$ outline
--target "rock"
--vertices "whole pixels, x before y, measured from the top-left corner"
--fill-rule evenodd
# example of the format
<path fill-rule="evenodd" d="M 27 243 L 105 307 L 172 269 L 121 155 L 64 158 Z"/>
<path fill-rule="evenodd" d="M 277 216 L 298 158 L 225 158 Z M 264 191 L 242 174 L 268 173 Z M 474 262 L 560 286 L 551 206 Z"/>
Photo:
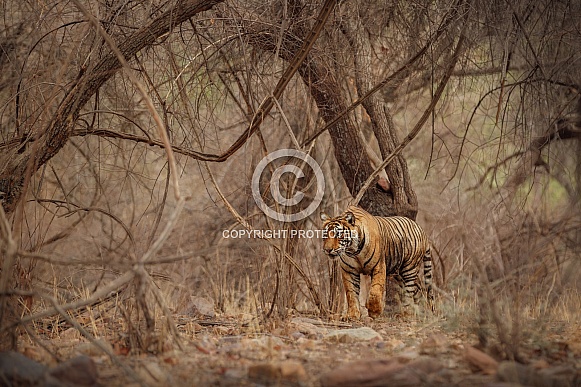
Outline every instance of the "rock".
<path fill-rule="evenodd" d="M 564 387 L 581 385 L 581 377 L 573 367 L 565 366 L 546 368 L 540 371 L 536 371 L 533 367 L 526 366 L 515 362 L 505 361 L 500 364 L 498 368 L 497 379 L 502 382 L 514 383 L 522 385 L 526 385 L 534 387 Z"/>
<path fill-rule="evenodd" d="M 71 327 L 62 332 L 59 336 L 61 339 L 66 340 L 70 340 L 70 341 L 74 340 L 78 341 L 82 336 L 80 332 L 75 328 Z"/>
<path fill-rule="evenodd" d="M 296 342 L 296 343 L 301 351 L 311 351 L 315 349 L 318 343 L 314 340 L 309 339 L 305 338 L 299 338 Z"/>
<path fill-rule="evenodd" d="M 274 350 L 278 351 L 282 349 L 285 345 L 280 338 L 275 336 L 266 335 L 256 338 L 246 338 L 241 341 L 242 346 L 246 349 L 252 350 L 256 350 L 269 351 Z"/>
<path fill-rule="evenodd" d="M 80 343 L 74 348 L 77 353 L 88 356 L 102 356 L 107 354 L 100 347 L 93 343 L 89 342 Z M 102 339 L 96 339 L 95 342 L 101 344 L 101 346 L 105 348 L 111 352 L 113 352 L 113 347 L 109 341 Z"/>
<path fill-rule="evenodd" d="M 237 368 L 234 368 L 230 369 L 226 369 L 223 374 L 223 375 L 226 380 L 231 379 L 228 381 L 232 382 L 237 381 L 239 384 L 241 380 L 245 380 L 247 376 L 247 370 L 245 369 Z M 225 383 L 224 385 L 235 385 L 233 384 L 229 384 Z"/>
<path fill-rule="evenodd" d="M 65 362 L 64 362 L 49 370 L 47 374 L 48 378 L 54 378 L 65 385 L 76 386 L 96 386 L 98 377 L 96 365 L 92 359 L 86 356 L 78 356 Z"/>
<path fill-rule="evenodd" d="M 322 337 L 326 332 L 327 334 L 327 329 L 319 327 L 315 325 L 309 321 L 314 321 L 313 319 L 297 318 L 293 318 L 289 324 L 290 328 L 299 332 L 305 335 L 311 339 L 317 339 Z"/>
<path fill-rule="evenodd" d="M 465 360 L 485 374 L 491 375 L 497 372 L 498 366 L 498 362 L 487 354 L 471 346 L 467 345 L 464 354 Z"/>
<path fill-rule="evenodd" d="M 206 297 L 196 296 L 191 296 L 190 301 L 186 309 L 186 315 L 194 316 L 196 317 L 211 318 L 215 317 L 214 302 Z"/>
<path fill-rule="evenodd" d="M 549 368 L 550 365 L 549 364 L 545 359 L 540 359 L 531 363 L 531 366 L 537 370 Z"/>
<path fill-rule="evenodd" d="M 374 330 L 368 327 L 362 327 L 360 328 L 344 329 L 330 330 L 324 337 L 325 340 L 333 342 L 345 343 L 349 343 L 369 341 L 374 340 L 379 341 L 383 340 L 380 334 Z"/>
<path fill-rule="evenodd" d="M 427 375 L 438 372 L 443 369 L 442 363 L 434 358 L 426 356 L 421 356 L 406 365 L 413 370 L 419 371 Z"/>
<path fill-rule="evenodd" d="M 295 331 L 290 334 L 290 337 L 295 340 L 304 339 L 306 339 L 306 336 L 302 333 L 299 331 Z"/>
<path fill-rule="evenodd" d="M 293 317 L 290 322 L 294 324 L 306 323 L 311 325 L 314 326 L 328 325 L 330 323 L 325 323 L 323 320 L 306 317 Z"/>
<path fill-rule="evenodd" d="M 442 362 L 433 357 L 427 356 L 420 356 L 420 357 L 407 364 L 406 363 L 406 368 L 415 373 L 418 374 L 424 386 L 447 386 L 451 385 L 454 374 L 450 369 L 443 366 Z"/>
<path fill-rule="evenodd" d="M 216 344 L 214 340 L 211 336 L 206 334 L 201 334 L 203 335 L 199 335 L 197 339 L 193 341 L 194 346 L 201 352 L 208 355 L 210 354 L 214 354 L 217 352 L 217 348 Z"/>
<path fill-rule="evenodd" d="M 432 355 L 441 354 L 447 352 L 448 348 L 448 339 L 443 335 L 439 333 L 434 333 L 428 337 L 421 343 L 419 347 L 420 351 L 420 354 Z"/>
<path fill-rule="evenodd" d="M 403 352 L 399 353 L 397 357 L 402 360 L 402 361 L 407 362 L 417 359 L 420 355 L 417 351 L 412 348 L 410 348 Z"/>
<path fill-rule="evenodd" d="M 573 366 L 563 365 L 560 366 L 542 369 L 542 370 L 538 372 L 542 379 L 548 382 L 550 381 L 553 385 L 566 386 L 581 386 L 581 371 L 577 372 Z"/>
<path fill-rule="evenodd" d="M 307 379 L 307 375 L 305 370 L 300 362 L 291 360 L 284 360 L 286 361 L 263 363 L 261 363 L 250 366 L 248 370 L 248 378 L 268 383 L 299 383 Z"/>
<path fill-rule="evenodd" d="M 26 386 L 37 385 L 57 387 L 78 386 L 96 386 L 98 377 L 96 366 L 91 358 L 84 356 L 79 356 L 64 362 L 51 369 L 16 352 L 4 352 L 0 354 L 0 385 L 7 381 L 7 385 L 18 386 Z"/>
<path fill-rule="evenodd" d="M 343 364 L 335 369 L 324 374 L 320 377 L 320 382 L 323 387 L 330 386 L 346 387 L 355 386 L 363 386 L 367 387 L 378 386 L 408 387 L 421 385 L 422 382 L 421 373 L 401 363 L 396 359 L 388 359 L 361 361 Z"/>
<path fill-rule="evenodd" d="M 4 381 L 8 381 L 10 385 L 34 385 L 38 384 L 44 376 L 47 367 L 37 362 L 32 360 L 17 352 L 0 352 L 0 384 L 4 386 Z"/>
<path fill-rule="evenodd" d="M 438 371 L 428 375 L 428 378 L 424 384 L 424 385 L 429 386 L 446 386 L 459 385 L 457 379 L 457 371 L 454 371 L 448 368 L 443 368 Z"/>
<path fill-rule="evenodd" d="M 505 382 L 514 383 L 532 386 L 539 384 L 535 384 L 535 379 L 537 379 L 538 375 L 535 370 L 524 365 L 514 362 L 509 361 L 505 361 L 500 364 L 498 368 L 497 377 L 498 381 Z"/>
<path fill-rule="evenodd" d="M 405 343 L 398 339 L 392 338 L 384 342 L 385 343 L 384 348 L 388 350 L 394 351 L 399 350 L 405 348 Z"/>
<path fill-rule="evenodd" d="M 268 335 L 264 335 L 256 338 L 247 338 L 233 337 L 223 338 L 218 346 L 218 351 L 226 354 L 231 358 L 238 358 L 242 357 L 254 360 L 266 360 L 271 358 L 276 353 L 281 351 L 288 346 L 278 337 Z"/>
<path fill-rule="evenodd" d="M 152 386 L 156 386 L 171 385 L 168 373 L 161 368 L 157 362 L 153 361 L 149 361 L 140 365 L 137 369 L 137 373 L 143 380 L 146 384 Z"/>

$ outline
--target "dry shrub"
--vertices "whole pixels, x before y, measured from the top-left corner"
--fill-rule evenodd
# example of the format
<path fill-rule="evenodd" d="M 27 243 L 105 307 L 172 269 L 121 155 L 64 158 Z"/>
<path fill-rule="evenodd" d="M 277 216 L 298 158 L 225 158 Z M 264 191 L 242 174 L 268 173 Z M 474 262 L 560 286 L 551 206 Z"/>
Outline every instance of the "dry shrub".
<path fill-rule="evenodd" d="M 426 229 L 435 247 L 434 268 L 438 296 L 437 317 L 446 316 L 450 328 L 477 333 L 483 345 L 500 345 L 505 357 L 518 358 L 525 337 L 541 337 L 551 323 L 580 320 L 580 183 L 579 140 L 550 138 L 551 147 L 543 143 L 536 161 L 525 165 L 527 171 L 508 197 L 501 191 L 508 178 L 519 173 L 518 161 L 534 140 L 568 119 L 573 127 L 579 90 L 569 80 L 578 78 L 565 48 L 577 55 L 574 28 L 566 29 L 568 45 L 554 45 L 555 35 L 535 35 L 532 43 L 524 33 L 514 32 L 510 14 L 527 8 L 523 1 L 512 10 L 500 5 L 475 4 L 474 25 L 468 26 L 469 48 L 429 125 L 404 152 L 419 201 L 418 222 Z M 11 218 L 20 249 L 26 252 L 14 262 L 15 318 L 43 313 L 54 306 L 90 300 L 93 294 L 135 268 L 136 260 L 148 252 L 178 203 L 171 195 L 165 153 L 157 146 L 131 140 L 137 136 L 148 141 L 155 137 L 152 119 L 143 108 L 140 93 L 121 72 L 107 81 L 88 105 L 82 108 L 68 144 L 32 176 L 21 214 Z M 225 239 L 222 231 L 243 229 L 216 193 L 205 163 L 182 154 L 177 157 L 181 189 L 190 199 L 165 244 L 146 266 L 148 281 L 131 281 L 87 305 L 69 310 L 67 315 L 94 336 L 118 337 L 136 351 L 161 351 L 172 334 L 168 314 L 187 314 L 191 295 L 212 299 L 220 318 L 250 314 L 265 327 L 267 318 L 286 318 L 295 313 L 340 314 L 345 304 L 338 268 L 321 253 L 318 239 L 280 239 L 271 244 L 261 239 Z M 141 81 L 146 84 L 176 148 L 214 153 L 226 149 L 249 123 L 259 103 L 269 96 L 287 63 L 273 54 L 252 48 L 238 32 L 247 22 L 271 14 L 281 16 L 276 3 L 232 2 L 211 15 L 181 27 L 132 59 Z M 39 19 L 39 28 L 24 23 L 30 3 L 7 3 L 4 23 L 14 20 L 2 37 L 0 63 L 16 64 L 0 74 L 0 94 L 6 101 L 0 119 L 3 144 L 19 144 L 26 136 L 42 131 L 60 99 L 89 58 L 91 44 L 102 47 L 94 32 L 80 23 L 66 24 L 82 16 L 60 4 Z M 208 166 L 230 205 L 255 229 L 319 229 L 318 213 L 302 223 L 281 225 L 267 218 L 255 205 L 248 185 L 257 162 L 271 150 L 295 147 L 291 133 L 301 142 L 322 125 L 306 81 L 293 78 L 279 103 L 244 147 L 225 162 Z M 374 70 L 381 79 L 417 50 L 419 35 L 436 27 L 430 24 L 444 11 L 435 3 L 379 2 L 361 14 L 373 35 Z M 428 105 L 445 57 L 457 37 L 455 29 L 434 47 L 429 58 L 412 69 L 400 84 L 382 89 L 382 108 L 391 110 L 400 140 Z M 330 136 L 326 133 L 318 138 L 312 154 L 321 164 L 328 183 L 321 209 L 333 215 L 342 212 L 351 196 L 333 154 Z M 317 48 L 316 59 L 336 70 L 347 103 L 357 99 L 353 59 L 336 24 L 323 36 L 327 44 Z M 166 3 L 148 2 L 115 12 L 100 1 L 99 6 L 110 32 L 121 40 Z M 373 138 L 370 118 L 360 106 L 348 118 L 360 129 L 366 150 L 377 165 L 381 151 Z M 54 311 L 33 321 L 36 334 L 55 338 L 71 324 L 59 311 Z M 313 3 L 302 9 L 285 9 L 285 22 L 312 23 Z M 556 81 L 536 77 L 537 58 L 547 64 Z M 575 25 L 576 9 L 562 13 L 563 25 Z M 533 54 L 528 51 L 533 43 L 541 47 L 561 47 Z M 515 48 L 510 70 L 504 50 L 513 44 Z M 534 28 L 553 25 L 541 14 Z M 116 135 L 88 134 L 95 129 L 112 130 Z M 350 18 L 352 10 L 341 9 L 336 15 Z M 9 156 L 20 157 L 16 147 Z"/>

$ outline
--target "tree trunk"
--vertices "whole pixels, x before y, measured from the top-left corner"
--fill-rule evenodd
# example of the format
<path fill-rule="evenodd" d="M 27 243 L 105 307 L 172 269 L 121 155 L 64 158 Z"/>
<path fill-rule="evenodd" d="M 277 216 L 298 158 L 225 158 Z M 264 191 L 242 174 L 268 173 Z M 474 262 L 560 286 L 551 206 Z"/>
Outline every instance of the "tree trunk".
<path fill-rule="evenodd" d="M 366 35 L 366 31 L 363 27 L 359 15 L 355 12 L 353 18 L 346 21 L 343 26 L 344 35 L 352 48 L 355 67 L 355 81 L 358 95 L 363 97 L 374 85 L 374 77 L 370 70 L 372 66 L 372 60 L 371 43 Z M 408 217 L 415 220 L 418 208 L 417 198 L 412 186 L 406 162 L 402 155 L 398 154 L 392 162 L 386 166 L 386 170 L 392 195 L 391 201 L 387 203 L 389 210 L 387 215 L 399 215 Z M 395 127 L 390 113 L 387 106 L 381 103 L 377 95 L 373 94 L 361 103 L 370 119 L 372 128 L 379 145 L 381 155 L 383 159 L 387 158 L 399 143 Z"/>
<path fill-rule="evenodd" d="M 64 146 L 72 135 L 75 123 L 81 110 L 105 82 L 121 69 L 121 65 L 114 52 L 110 51 L 96 63 L 87 67 L 86 71 L 80 70 L 78 79 L 66 94 L 44 130 L 40 129 L 26 133 L 20 138 L 15 138 L 0 145 L 3 149 L 0 163 L 3 167 L 0 171 L 0 191 L 3 206 L 7 215 L 13 211 L 24 190 L 25 175 L 37 170 L 59 152 Z M 141 50 L 154 44 L 157 39 L 170 31 L 175 27 L 201 12 L 209 9 L 225 0 L 182 0 L 128 38 L 120 41 L 118 47 L 128 61 Z"/>
<path fill-rule="evenodd" d="M 358 128 L 349 117 L 346 116 L 329 129 L 334 149 L 334 154 L 349 191 L 355 197 L 367 178 L 374 170 L 365 148 L 358 135 Z M 324 62 L 321 56 L 309 54 L 298 70 L 299 74 L 308 87 L 323 119 L 328 122 L 341 114 L 347 107 L 347 102 L 336 74 L 332 66 Z M 283 60 L 290 61 L 301 45 L 302 41 L 296 36 L 303 36 L 306 28 L 290 33 L 285 33 L 278 48 L 276 38 L 279 32 L 262 26 L 251 26 L 246 29 L 250 44 L 256 48 L 264 51 L 277 52 Z M 397 212 L 391 193 L 383 191 L 375 184 L 368 189 L 360 202 L 360 206 L 375 215 L 384 216 L 389 216 L 400 214 L 415 218 L 415 211 Z"/>

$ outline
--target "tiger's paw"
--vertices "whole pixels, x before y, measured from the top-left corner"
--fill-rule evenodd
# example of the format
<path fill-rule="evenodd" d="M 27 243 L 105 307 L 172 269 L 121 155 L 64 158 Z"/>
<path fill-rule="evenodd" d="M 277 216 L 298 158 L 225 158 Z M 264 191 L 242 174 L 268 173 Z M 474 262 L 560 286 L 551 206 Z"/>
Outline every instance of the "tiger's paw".
<path fill-rule="evenodd" d="M 381 316 L 383 312 L 384 311 L 380 308 L 372 309 L 368 307 L 367 309 L 368 311 L 368 316 L 373 319 L 375 319 Z"/>
<path fill-rule="evenodd" d="M 340 321 L 345 322 L 358 322 L 360 319 L 360 317 L 356 317 L 344 315 L 342 315 Z"/>
<path fill-rule="evenodd" d="M 369 317 L 373 318 L 374 319 L 379 317 L 382 315 L 383 311 L 381 304 L 374 303 L 368 302 L 366 306 L 368 313 Z"/>
<path fill-rule="evenodd" d="M 361 318 L 361 314 L 359 310 L 349 309 L 351 310 L 348 310 L 347 314 L 341 317 L 341 320 L 344 321 L 356 321 L 360 319 Z"/>

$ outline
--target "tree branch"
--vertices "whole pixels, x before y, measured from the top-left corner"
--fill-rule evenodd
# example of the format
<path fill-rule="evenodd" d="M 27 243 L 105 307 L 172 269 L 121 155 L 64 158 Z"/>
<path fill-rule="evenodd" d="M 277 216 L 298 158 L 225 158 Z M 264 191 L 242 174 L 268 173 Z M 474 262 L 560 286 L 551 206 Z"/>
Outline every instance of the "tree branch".
<path fill-rule="evenodd" d="M 363 196 L 365 192 L 369 187 L 381 170 L 394 160 L 397 155 L 415 138 L 420 131 L 434 109 L 440 98 L 452 74 L 452 72 L 457 62 L 461 52 L 465 38 L 464 31 L 466 23 L 462 32 L 455 49 L 454 54 L 447 71 L 440 83 L 429 106 L 426 109 L 423 114 L 414 127 L 402 142 L 391 153 L 373 172 L 364 183 L 361 189 L 354 199 L 351 204 L 357 205 Z"/>
<path fill-rule="evenodd" d="M 370 97 L 378 91 L 402 78 L 411 67 L 415 63 L 424 55 L 434 42 L 436 42 L 447 29 L 454 20 L 457 15 L 458 5 L 459 2 L 453 6 L 453 10 L 448 14 L 435 33 L 417 53 L 409 59 L 399 68 L 393 73 L 372 88 L 368 90 L 366 94 L 362 96 L 330 121 L 322 128 L 303 142 L 302 146 L 308 145 L 319 136 L 330 128 Z"/>
<path fill-rule="evenodd" d="M 24 177 L 27 166 L 31 161 L 33 171 L 38 169 L 58 153 L 66 143 L 72 134 L 75 123 L 81 110 L 106 81 L 112 77 L 123 67 L 116 53 L 112 50 L 107 53 L 95 64 L 80 72 L 80 76 L 74 85 L 60 103 L 46 128 L 36 133 L 26 133 L 18 146 L 18 154 L 15 150 L 4 153 L 0 159 L 0 163 L 6 166 L 0 174 L 0 189 L 4 194 L 3 205 L 7 213 L 12 212 L 23 191 Z M 173 28 L 199 13 L 209 9 L 225 0 L 181 0 L 147 25 L 141 28 L 131 36 L 119 42 L 118 47 L 119 51 L 126 60 L 130 59 L 143 49 L 152 45 L 160 37 L 170 32 Z"/>

